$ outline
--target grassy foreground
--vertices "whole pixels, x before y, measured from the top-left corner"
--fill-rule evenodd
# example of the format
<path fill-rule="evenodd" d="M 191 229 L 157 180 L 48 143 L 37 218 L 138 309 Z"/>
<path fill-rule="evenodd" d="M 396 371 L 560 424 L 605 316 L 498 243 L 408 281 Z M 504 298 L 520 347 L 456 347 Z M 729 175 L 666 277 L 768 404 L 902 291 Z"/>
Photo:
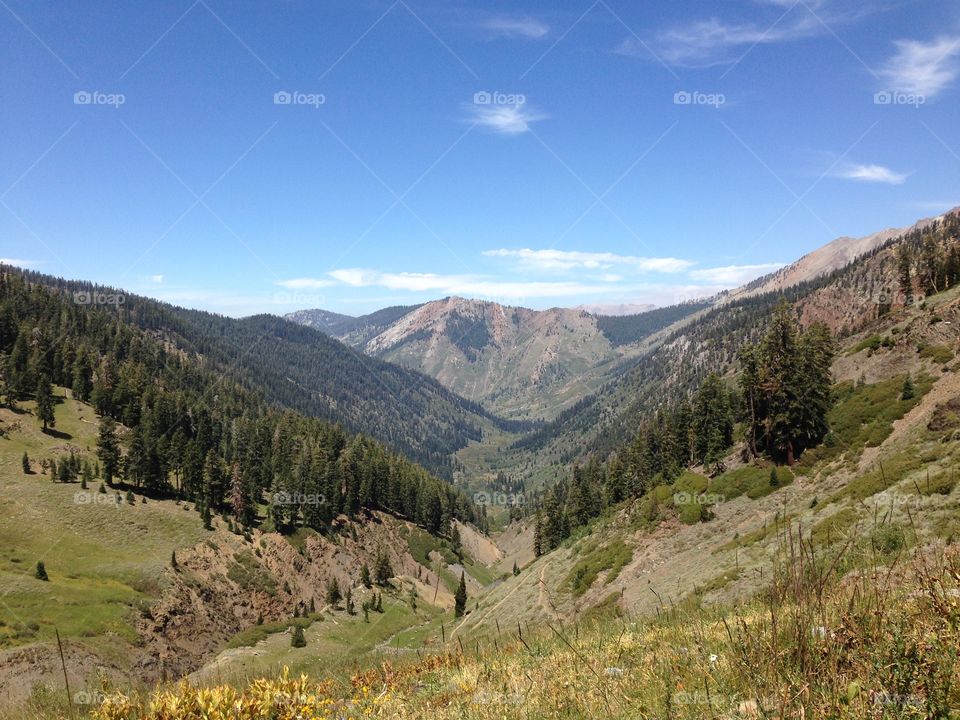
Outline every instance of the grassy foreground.
<path fill-rule="evenodd" d="M 884 566 L 874 565 L 840 577 L 844 551 L 822 555 L 797 533 L 783 539 L 783 558 L 769 589 L 753 600 L 729 611 L 707 610 L 693 606 L 663 608 L 657 618 L 629 621 L 614 616 L 580 627 L 552 627 L 536 637 L 505 629 L 492 647 L 454 647 L 444 654 L 388 662 L 354 676 L 350 687 L 283 675 L 237 688 L 226 685 L 199 689 L 186 684 L 158 689 L 150 697 L 108 696 L 92 716 L 97 720 L 281 720 L 358 717 L 490 720 L 497 718 L 838 718 L 929 718 L 960 719 L 960 550 L 956 545 L 928 547 Z"/>

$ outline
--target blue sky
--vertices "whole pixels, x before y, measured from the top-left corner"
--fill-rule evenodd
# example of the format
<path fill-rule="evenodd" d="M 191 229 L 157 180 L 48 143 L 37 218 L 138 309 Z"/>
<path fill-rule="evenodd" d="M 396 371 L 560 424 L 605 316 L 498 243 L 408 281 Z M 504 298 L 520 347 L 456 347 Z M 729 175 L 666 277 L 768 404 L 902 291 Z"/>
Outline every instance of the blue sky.
<path fill-rule="evenodd" d="M 739 284 L 842 235 L 858 236 L 932 215 L 960 204 L 960 4 L 949 0 L 756 0 L 629 2 L 618 0 L 540 3 L 349 0 L 344 2 L 183 0 L 162 3 L 1 1 L 0 32 L 4 110 L 0 117 L 0 257 L 54 275 L 98 281 L 187 306 L 236 315 L 320 306 L 351 314 L 457 294 L 535 307 L 631 302 L 666 304 Z"/>

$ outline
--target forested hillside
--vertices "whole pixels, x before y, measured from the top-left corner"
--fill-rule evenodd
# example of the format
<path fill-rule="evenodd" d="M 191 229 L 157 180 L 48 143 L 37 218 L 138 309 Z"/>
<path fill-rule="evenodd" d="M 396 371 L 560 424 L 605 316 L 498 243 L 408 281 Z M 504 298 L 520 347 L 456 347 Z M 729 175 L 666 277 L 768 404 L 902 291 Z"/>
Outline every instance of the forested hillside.
<path fill-rule="evenodd" d="M 515 464 L 531 463 L 525 458 L 547 454 L 563 464 L 592 453 L 604 458 L 631 440 L 641 421 L 657 407 L 681 402 L 689 397 L 711 371 L 723 374 L 735 368 L 741 349 L 761 338 L 782 301 L 795 305 L 801 322 L 805 327 L 820 319 L 839 337 L 843 337 L 904 303 L 920 302 L 924 296 L 955 285 L 960 277 L 960 213 L 952 213 L 925 229 L 919 229 L 880 245 L 857 262 L 818 278 L 775 292 L 721 302 L 690 323 L 678 326 L 639 359 L 628 372 L 561 414 L 554 422 L 518 441 L 513 448 L 521 453 Z"/>
<path fill-rule="evenodd" d="M 306 526 L 323 531 L 340 512 L 352 517 L 362 509 L 382 509 L 410 519 L 435 532 L 451 518 L 472 518 L 472 505 L 446 483 L 366 437 L 346 433 L 340 426 L 282 409 L 267 401 L 271 392 L 249 389 L 259 368 L 269 369 L 269 359 L 238 369 L 227 366 L 226 343 L 217 342 L 217 331 L 242 330 L 229 336 L 232 341 L 260 336 L 272 345 L 284 344 L 284 330 L 316 335 L 313 331 L 270 318 L 236 323 L 201 313 L 180 313 L 147 301 L 134 301 L 122 311 L 79 301 L 71 286 L 49 286 L 38 276 L 6 270 L 0 273 L 0 364 L 3 372 L 0 394 L 10 408 L 27 399 L 35 401 L 37 420 L 48 433 L 55 433 L 55 386 L 71 387 L 74 399 L 89 402 L 101 417 L 97 450 L 105 484 L 122 484 L 155 496 L 190 500 L 198 505 L 207 521 L 215 513 L 229 514 L 241 528 L 263 520 L 260 507 L 275 527 Z M 55 460 L 54 477 L 72 481 L 81 470 L 72 455 Z M 196 320 L 206 322 L 205 335 L 189 345 L 172 343 L 172 339 L 190 338 Z M 342 381 L 330 357 L 332 382 Z M 255 341 L 244 346 L 255 356 Z M 285 344 L 288 351 L 298 346 L 295 342 Z"/>
<path fill-rule="evenodd" d="M 238 320 L 205 312 L 184 309 L 87 283 L 69 282 L 32 273 L 22 273 L 27 281 L 54 289 L 72 303 L 74 296 L 94 300 L 84 307 L 89 317 L 110 316 L 122 323 L 136 326 L 180 355 L 256 393 L 264 402 L 342 424 L 349 431 L 367 434 L 448 479 L 451 475 L 451 454 L 471 441 L 480 439 L 483 425 L 497 420 L 475 404 L 459 397 L 429 377 L 355 352 L 318 331 L 267 314 Z M 122 297 L 123 303 L 95 302 L 99 298 Z M 12 276 L 22 271 L 7 270 Z"/>

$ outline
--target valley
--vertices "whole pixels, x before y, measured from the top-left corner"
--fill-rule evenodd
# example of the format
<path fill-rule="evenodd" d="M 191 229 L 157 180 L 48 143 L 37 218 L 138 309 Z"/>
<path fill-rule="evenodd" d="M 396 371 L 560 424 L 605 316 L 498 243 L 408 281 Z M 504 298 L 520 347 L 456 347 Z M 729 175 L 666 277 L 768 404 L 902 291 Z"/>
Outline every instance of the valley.
<path fill-rule="evenodd" d="M 491 668 L 466 680 L 465 667 L 524 665 L 523 651 L 559 664 L 567 653 L 595 655 L 583 642 L 621 647 L 615 659 L 591 659 L 592 673 L 639 673 L 644 661 L 611 635 L 611 626 L 629 627 L 630 637 L 701 632 L 722 643 L 708 628 L 732 608 L 753 608 L 795 563 L 826 562 L 830 596 L 844 603 L 845 578 L 903 572 L 907 584 L 929 581 L 917 568 L 933 562 L 952 598 L 960 513 L 959 283 L 911 303 L 900 300 L 897 259 L 909 243 L 940 238 L 949 263 L 960 215 L 886 239 L 851 263 L 772 294 L 723 296 L 710 305 L 622 318 L 604 326 L 581 310 L 539 314 L 534 335 L 549 341 L 562 327 L 570 338 L 631 337 L 617 373 L 606 375 L 612 347 L 593 357 L 594 388 L 581 386 L 576 404 L 531 427 L 499 420 L 490 398 L 457 400 L 456 387 L 438 391 L 423 378 L 422 387 L 482 428 L 449 458 L 452 486 L 388 455 L 370 441 L 263 406 L 259 422 L 276 424 L 273 430 L 224 426 L 224 460 L 206 458 L 194 497 L 170 487 L 188 488 L 190 468 L 165 454 L 165 433 L 154 439 L 143 422 L 164 422 L 170 433 L 181 420 L 160 414 L 143 374 L 140 411 L 122 414 L 118 434 L 123 456 L 120 477 L 105 479 L 102 409 L 119 396 L 103 392 L 103 368 L 94 384 L 51 385 L 53 415 L 45 432 L 37 423 L 43 399 L 19 399 L 0 409 L 0 471 L 3 477 L 2 699 L 13 712 L 50 718 L 76 704 L 102 718 L 137 717 L 135 695 L 125 695 L 132 715 L 110 715 L 109 698 L 184 677 L 197 687 L 243 688 L 260 677 L 320 677 L 332 707 L 349 702 L 359 677 L 375 685 L 382 681 L 373 668 L 389 666 L 385 687 L 399 687 L 422 672 L 462 677 L 422 687 L 417 702 L 439 702 L 457 716 L 487 718 L 529 691 L 488 688 Z M 613 491 L 631 457 L 630 429 L 671 398 L 695 397 L 710 375 L 732 391 L 738 386 L 743 348 L 783 315 L 805 329 L 823 322 L 833 336 L 827 435 L 790 464 L 750 452 L 742 415 L 713 460 L 657 473 L 642 490 L 618 499 Z M 510 347 L 521 364 L 547 347 L 517 336 L 529 313 L 452 298 L 394 314 L 390 329 L 368 328 L 364 347 L 408 354 L 443 386 L 462 384 L 465 353 L 488 374 L 506 361 L 484 362 L 483 353 Z M 178 369 L 198 362 L 192 382 L 206 388 L 205 368 L 221 351 L 197 329 L 210 320 L 139 302 L 170 324 L 160 326 L 95 309 L 86 327 L 118 322 L 131 341 L 180 358 Z M 322 348 L 352 363 L 357 355 L 309 328 L 260 319 L 281 342 Z M 217 380 L 222 406 L 210 408 L 211 419 L 274 373 L 277 360 L 236 373 L 235 390 Z M 59 285 L 40 276 L 6 274 L 7 300 L 22 292 L 47 292 L 47 306 L 57 308 Z M 613 497 L 581 516 L 574 505 L 578 473 L 589 473 L 596 499 Z M 572 697 L 561 692 L 551 703 L 583 709 L 612 701 L 590 692 Z M 618 698 L 612 717 L 630 717 L 638 702 L 669 705 L 676 692 L 656 699 Z M 449 324 L 463 330 L 470 312 L 482 342 L 460 348 Z M 137 454 L 167 467 L 158 482 L 134 473 Z M 733 674 L 725 703 L 757 703 L 743 687 Z M 517 392 L 538 393 L 536 380 L 510 366 Z M 226 472 L 220 505 L 207 494 L 216 472 Z M 794 588 L 785 603 L 805 613 L 809 598 Z M 254 481 L 259 452 L 277 472 Z M 556 512 L 566 519 L 560 536 L 549 536 Z M 70 705 L 58 689 L 65 672 L 73 694 Z M 89 330 L 72 362 L 94 348 Z M 308 372 L 287 351 L 287 372 Z M 335 507 L 311 508 L 311 491 Z M 185 382 L 183 401 L 204 403 Z M 238 489 L 246 467 L 251 489 Z M 374 423 L 370 434 L 392 440 Z M 767 691 L 784 692 L 773 676 Z M 194 437 L 197 410 L 185 432 Z"/>

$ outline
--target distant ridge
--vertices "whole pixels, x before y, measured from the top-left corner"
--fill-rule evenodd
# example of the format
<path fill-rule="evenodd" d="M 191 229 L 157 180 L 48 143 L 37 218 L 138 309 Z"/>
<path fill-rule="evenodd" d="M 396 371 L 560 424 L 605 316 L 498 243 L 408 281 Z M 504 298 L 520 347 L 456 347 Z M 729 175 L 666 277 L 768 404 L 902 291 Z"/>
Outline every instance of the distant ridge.
<path fill-rule="evenodd" d="M 636 304 L 623 303 L 619 304 L 582 304 L 573 308 L 599 316 L 618 317 L 632 315 L 636 315 L 651 311 L 658 307 L 653 304 Z"/>
<path fill-rule="evenodd" d="M 805 255 L 793 263 L 770 274 L 753 281 L 729 294 L 730 299 L 778 291 L 812 280 L 844 267 L 881 246 L 889 241 L 914 231 L 922 231 L 945 217 L 958 211 L 959 207 L 935 217 L 923 219 L 908 228 L 891 228 L 859 238 L 841 237 Z"/>

